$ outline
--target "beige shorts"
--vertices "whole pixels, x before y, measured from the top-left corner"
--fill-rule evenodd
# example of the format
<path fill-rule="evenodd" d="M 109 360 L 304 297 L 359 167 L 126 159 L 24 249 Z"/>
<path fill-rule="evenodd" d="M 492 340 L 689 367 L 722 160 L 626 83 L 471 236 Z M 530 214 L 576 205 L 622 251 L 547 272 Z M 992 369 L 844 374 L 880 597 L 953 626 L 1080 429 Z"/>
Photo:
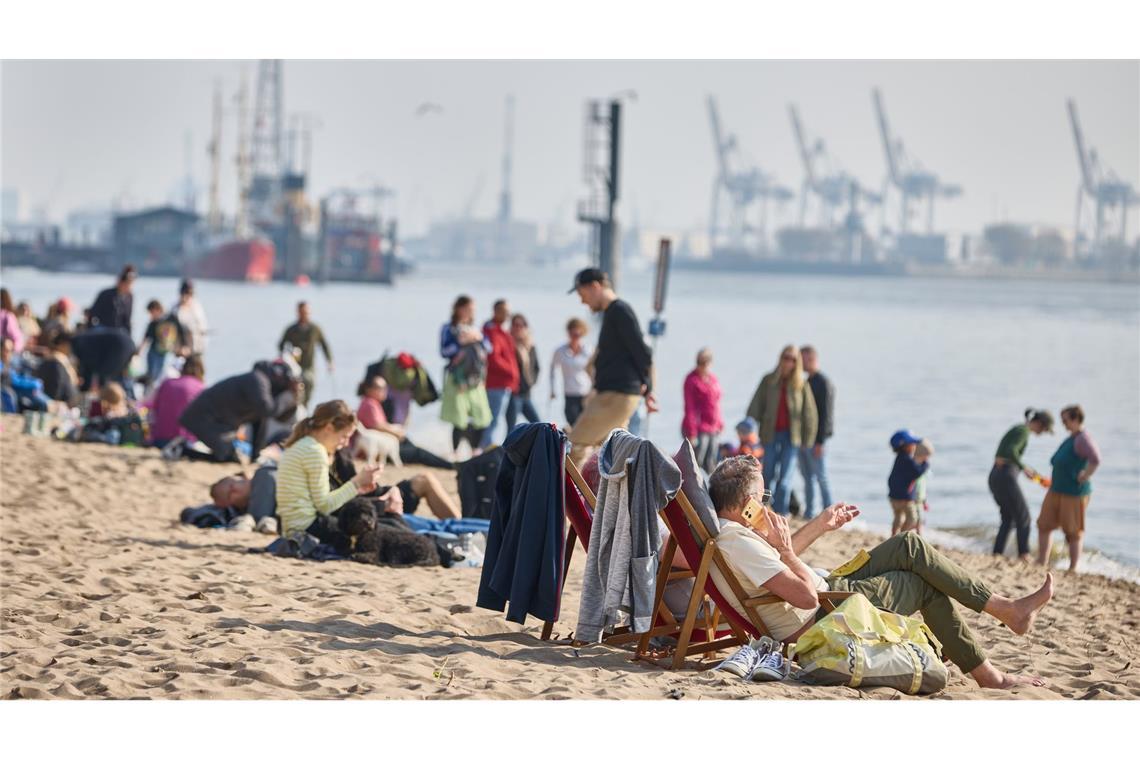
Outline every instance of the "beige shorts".
<path fill-rule="evenodd" d="M 570 431 L 569 438 L 573 446 L 571 458 L 577 460 L 574 456 L 574 451 L 581 452 L 590 447 L 599 446 L 614 428 L 625 428 L 642 398 L 638 395 L 625 394 L 611 391 L 595 393 L 587 399 L 582 412 Z"/>
<path fill-rule="evenodd" d="M 1078 537 L 1084 534 L 1085 526 L 1085 514 L 1090 498 L 1089 496 L 1078 496 L 1063 494 L 1050 490 L 1045 495 L 1037 523 L 1038 530 L 1047 531 L 1061 529 L 1067 537 Z"/>
<path fill-rule="evenodd" d="M 919 523 L 920 509 L 917 502 L 909 500 L 902 500 L 890 499 L 890 503 L 894 514 L 896 518 L 900 518 L 903 525 L 910 525 L 915 526 Z"/>

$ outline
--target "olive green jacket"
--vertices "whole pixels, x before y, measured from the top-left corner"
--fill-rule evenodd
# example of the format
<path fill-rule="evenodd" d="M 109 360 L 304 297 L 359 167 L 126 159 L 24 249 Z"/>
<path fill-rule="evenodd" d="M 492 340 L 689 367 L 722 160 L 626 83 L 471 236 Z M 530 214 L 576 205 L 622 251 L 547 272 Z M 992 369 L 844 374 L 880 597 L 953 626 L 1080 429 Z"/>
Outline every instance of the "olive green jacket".
<path fill-rule="evenodd" d="M 789 431 L 792 444 L 796 446 L 811 445 L 816 439 L 818 419 L 816 406 L 810 385 L 805 381 L 798 392 L 789 384 L 787 388 L 787 404 L 789 416 Z M 758 421 L 760 439 L 763 445 L 769 446 L 774 439 L 779 397 L 780 382 L 778 372 L 773 371 L 762 379 L 748 407 L 747 414 Z"/>

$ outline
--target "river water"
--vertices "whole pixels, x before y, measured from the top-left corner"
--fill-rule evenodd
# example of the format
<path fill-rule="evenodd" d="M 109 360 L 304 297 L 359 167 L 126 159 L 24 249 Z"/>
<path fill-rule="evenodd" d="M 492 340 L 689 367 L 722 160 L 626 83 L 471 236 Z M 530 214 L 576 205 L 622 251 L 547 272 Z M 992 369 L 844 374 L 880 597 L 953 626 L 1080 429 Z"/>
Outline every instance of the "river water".
<path fill-rule="evenodd" d="M 822 368 L 837 387 L 836 433 L 828 448 L 833 497 L 862 505 L 864 528 L 881 529 L 890 521 L 885 482 L 894 458 L 886 442 L 893 431 L 904 426 L 930 439 L 937 448 L 928 488 L 928 524 L 941 541 L 984 552 L 996 530 L 999 515 L 986 485 L 996 443 L 1029 405 L 1057 411 L 1069 403 L 1081 403 L 1103 456 L 1087 518 L 1085 570 L 1138 578 L 1140 565 L 1140 287 L 1114 284 L 703 273 L 686 271 L 673 273 L 665 317 L 669 326 L 656 352 L 661 413 L 652 417 L 649 436 L 666 451 L 680 444 L 681 384 L 699 348 L 709 346 L 724 393 L 722 408 L 729 436 L 763 374 L 773 368 L 782 345 L 812 343 L 818 348 Z M 342 397 L 349 401 L 365 366 L 387 350 L 415 352 L 439 381 L 438 332 L 454 297 L 463 291 L 475 297 L 480 321 L 489 315 L 492 300 L 504 296 L 530 320 L 543 364 L 562 339 L 566 319 L 588 314 L 575 295 L 565 294 L 573 276 L 570 269 L 480 268 L 431 265 L 391 287 L 349 283 L 304 287 L 280 283 L 260 285 L 200 281 L 197 288 L 214 332 L 205 358 L 209 382 L 248 369 L 255 360 L 270 357 L 300 298 L 308 300 L 334 351 L 336 373 L 319 373 L 314 400 Z M 16 300 L 29 300 L 38 313 L 62 294 L 85 306 L 112 279 L 103 275 L 48 274 L 26 269 L 7 269 L 2 278 Z M 413 411 L 409 429 L 416 442 L 443 453 L 449 448 L 449 431 L 438 419 L 438 404 Z M 168 304 L 176 299 L 177 280 L 150 277 L 135 282 L 135 337 L 146 328 L 145 304 L 153 296 Z M 644 326 L 650 315 L 652 273 L 627 275 L 621 294 L 633 304 Z M 1062 433 L 1031 438 L 1025 460 L 1044 472 Z M 534 395 L 539 411 L 561 424 L 561 403 L 549 405 L 546 367 Z M 1027 480 L 1021 481 L 1035 520 L 1044 490 Z"/>

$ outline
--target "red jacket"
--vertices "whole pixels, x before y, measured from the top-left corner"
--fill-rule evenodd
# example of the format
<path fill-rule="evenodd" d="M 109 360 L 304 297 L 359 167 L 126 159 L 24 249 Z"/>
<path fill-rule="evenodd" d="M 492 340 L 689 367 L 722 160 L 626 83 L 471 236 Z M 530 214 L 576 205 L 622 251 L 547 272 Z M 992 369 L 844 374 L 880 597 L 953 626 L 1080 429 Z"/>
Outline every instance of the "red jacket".
<path fill-rule="evenodd" d="M 515 341 L 509 333 L 492 321 L 488 321 L 483 328 L 483 332 L 492 345 L 488 358 L 485 386 L 488 389 L 507 389 L 517 393 L 519 389 L 519 369 L 517 361 Z"/>
<path fill-rule="evenodd" d="M 698 434 L 719 433 L 724 428 L 719 407 L 721 391 L 717 378 L 710 373 L 704 379 L 695 368 L 686 378 L 683 385 L 684 413 L 682 424 L 682 435 L 686 438 L 695 438 Z"/>

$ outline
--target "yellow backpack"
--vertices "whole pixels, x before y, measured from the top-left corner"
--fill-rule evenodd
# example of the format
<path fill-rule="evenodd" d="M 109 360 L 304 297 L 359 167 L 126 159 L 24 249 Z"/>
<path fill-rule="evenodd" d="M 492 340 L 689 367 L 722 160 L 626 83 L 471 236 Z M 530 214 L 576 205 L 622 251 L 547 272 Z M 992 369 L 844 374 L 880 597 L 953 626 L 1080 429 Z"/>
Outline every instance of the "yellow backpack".
<path fill-rule="evenodd" d="M 944 689 L 948 679 L 948 672 L 941 659 L 941 645 L 926 624 L 914 618 L 876 609 L 862 594 L 855 594 L 842 602 L 835 610 L 809 628 L 795 643 L 794 656 L 801 668 L 797 679 L 815 685 L 888 686 L 910 694 L 930 694 Z"/>

